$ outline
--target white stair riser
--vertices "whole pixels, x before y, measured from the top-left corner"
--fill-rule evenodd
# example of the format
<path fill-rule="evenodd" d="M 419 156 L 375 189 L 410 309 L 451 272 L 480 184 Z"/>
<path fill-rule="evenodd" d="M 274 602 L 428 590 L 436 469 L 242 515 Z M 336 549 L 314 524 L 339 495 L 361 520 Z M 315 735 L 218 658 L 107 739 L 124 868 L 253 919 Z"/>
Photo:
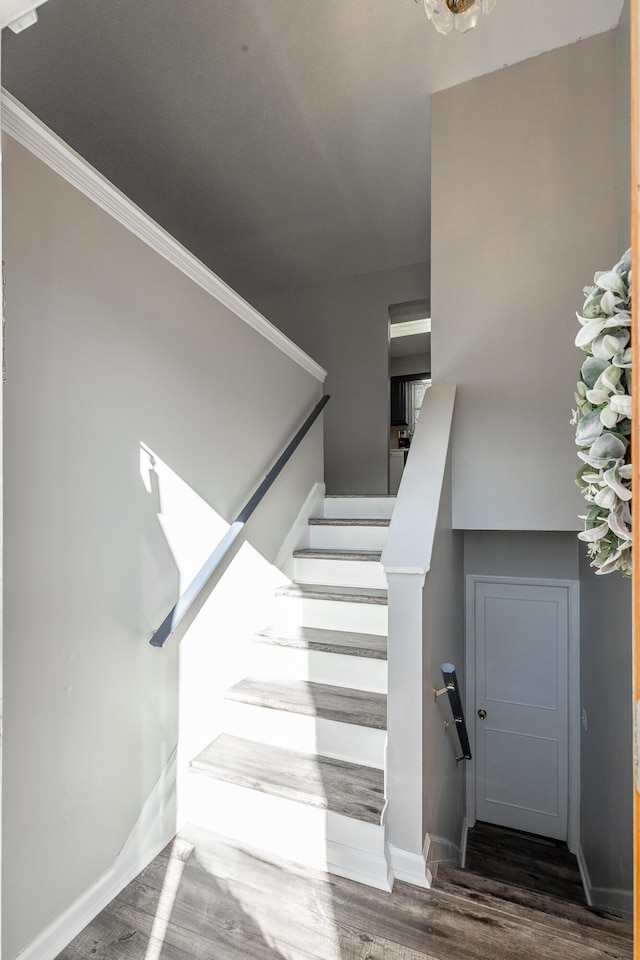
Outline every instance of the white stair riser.
<path fill-rule="evenodd" d="M 387 588 L 387 583 L 383 568 L 380 562 L 333 559 L 297 557 L 294 561 L 294 570 L 295 580 L 299 582 L 350 586 L 357 587 Z"/>
<path fill-rule="evenodd" d="M 355 525 L 309 525 L 309 547 L 322 549 L 367 550 L 382 550 L 388 533 L 388 527 Z"/>
<path fill-rule="evenodd" d="M 387 661 L 309 650 L 303 650 L 289 647 L 255 642 L 252 646 L 251 659 L 251 676 L 263 679 L 302 680 L 387 694 Z"/>
<path fill-rule="evenodd" d="M 278 598 L 277 610 L 279 622 L 292 626 L 299 625 L 334 630 L 376 634 L 386 636 L 388 624 L 387 604 L 354 603 L 347 601 L 324 600 L 282 596 Z"/>
<path fill-rule="evenodd" d="M 383 770 L 386 739 L 386 731 L 280 710 L 232 701 L 226 701 L 223 708 L 223 728 L 226 733 L 246 739 L 312 755 L 318 754 Z"/>
<path fill-rule="evenodd" d="M 389 891 L 393 879 L 386 852 L 386 827 L 363 823 L 336 813 L 272 796 L 258 791 L 214 780 L 206 776 L 190 773 L 184 779 L 180 800 L 180 819 L 284 858 Z"/>
<path fill-rule="evenodd" d="M 387 519 L 391 517 L 396 501 L 396 497 L 330 497 L 324 499 L 324 518 L 331 518 L 352 519 L 361 518 Z"/>

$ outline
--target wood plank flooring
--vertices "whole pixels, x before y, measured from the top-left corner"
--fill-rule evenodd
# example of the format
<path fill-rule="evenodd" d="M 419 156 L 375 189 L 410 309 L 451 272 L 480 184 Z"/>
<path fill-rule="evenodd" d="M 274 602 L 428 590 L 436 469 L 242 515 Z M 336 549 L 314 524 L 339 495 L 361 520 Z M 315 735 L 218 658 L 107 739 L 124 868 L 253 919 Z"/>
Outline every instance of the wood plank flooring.
<path fill-rule="evenodd" d="M 190 826 L 59 955 L 59 960 L 239 960 L 480 960 L 632 960 L 630 924 L 593 913 L 575 903 L 550 907 L 551 897 L 519 888 L 506 898 L 501 895 L 504 882 L 483 879 L 464 870 L 442 878 L 440 887 L 427 891 L 398 882 L 391 894 L 261 855 Z"/>
<path fill-rule="evenodd" d="M 468 835 L 466 866 L 467 872 L 535 892 L 547 893 L 562 900 L 585 906 L 586 902 L 576 857 L 568 849 L 564 843 L 489 824 L 478 822 Z"/>

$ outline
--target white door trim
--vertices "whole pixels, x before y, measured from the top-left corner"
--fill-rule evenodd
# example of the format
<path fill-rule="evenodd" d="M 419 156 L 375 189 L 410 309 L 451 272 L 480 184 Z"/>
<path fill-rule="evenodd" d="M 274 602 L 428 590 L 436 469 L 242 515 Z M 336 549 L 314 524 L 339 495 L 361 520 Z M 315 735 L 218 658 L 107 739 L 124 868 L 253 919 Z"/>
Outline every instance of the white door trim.
<path fill-rule="evenodd" d="M 465 672 L 466 708 L 469 719 L 468 728 L 472 757 L 475 757 L 475 671 L 475 619 L 474 615 L 476 583 L 489 583 L 563 588 L 567 590 L 568 624 L 568 712 L 569 752 L 568 838 L 567 843 L 570 851 L 577 855 L 580 838 L 580 645 L 579 622 L 579 580 L 543 579 L 467 574 L 465 578 Z M 475 759 L 466 765 L 465 783 L 466 791 L 466 824 L 470 829 L 476 821 Z"/>

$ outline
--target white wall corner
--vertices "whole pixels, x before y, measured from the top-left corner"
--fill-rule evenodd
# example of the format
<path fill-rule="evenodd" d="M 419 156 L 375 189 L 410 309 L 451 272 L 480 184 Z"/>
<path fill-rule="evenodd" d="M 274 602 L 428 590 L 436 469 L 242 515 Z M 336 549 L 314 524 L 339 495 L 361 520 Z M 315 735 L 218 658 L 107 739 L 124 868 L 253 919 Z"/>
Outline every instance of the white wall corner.
<path fill-rule="evenodd" d="M 390 844 L 389 849 L 391 865 L 395 879 L 430 890 L 433 878 L 427 862 L 430 844 L 430 838 L 427 834 L 422 854 L 404 850 Z"/>
<path fill-rule="evenodd" d="M 629 920 L 633 920 L 633 891 L 619 888 L 601 888 L 593 886 L 591 880 L 582 844 L 579 842 L 576 856 L 587 903 L 590 908 L 607 912 Z"/>
<path fill-rule="evenodd" d="M 62 914 L 57 918 L 26 948 L 17 956 L 16 960 L 53 960 L 167 845 L 176 834 L 176 753 L 174 752 L 151 793 L 144 804 L 136 824 L 111 868 L 104 874 Z"/>
<path fill-rule="evenodd" d="M 296 549 L 308 546 L 309 540 L 309 528 L 308 521 L 310 517 L 323 517 L 325 486 L 324 482 L 316 482 L 307 496 L 294 522 L 285 537 L 273 562 L 288 578 L 293 579 L 293 553 Z"/>

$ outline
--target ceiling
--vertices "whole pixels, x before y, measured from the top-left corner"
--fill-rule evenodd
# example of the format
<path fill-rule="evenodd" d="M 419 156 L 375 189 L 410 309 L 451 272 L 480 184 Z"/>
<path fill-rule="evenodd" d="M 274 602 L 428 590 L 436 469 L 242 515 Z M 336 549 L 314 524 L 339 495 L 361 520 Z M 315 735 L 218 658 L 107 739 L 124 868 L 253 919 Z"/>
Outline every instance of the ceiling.
<path fill-rule="evenodd" d="M 246 298 L 429 260 L 429 106 L 431 93 L 616 26 L 624 0 L 499 0 L 493 13 L 469 34 L 440 37 L 428 22 L 422 5 L 410 0 L 51 0 L 40 8 L 40 23 L 18 35 L 3 31 L 2 78 L 5 87 L 125 193 Z"/>

